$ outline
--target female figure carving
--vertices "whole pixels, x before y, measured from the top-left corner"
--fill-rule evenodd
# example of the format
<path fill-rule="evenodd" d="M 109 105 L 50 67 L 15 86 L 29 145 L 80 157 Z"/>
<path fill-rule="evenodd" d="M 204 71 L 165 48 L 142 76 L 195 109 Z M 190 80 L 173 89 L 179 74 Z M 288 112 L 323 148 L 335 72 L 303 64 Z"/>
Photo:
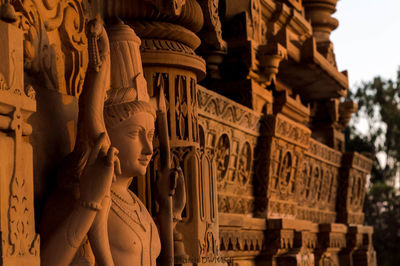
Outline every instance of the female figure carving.
<path fill-rule="evenodd" d="M 146 82 L 144 78 L 139 51 L 140 40 L 129 26 L 118 21 L 107 29 L 109 40 L 103 27 L 97 22 L 92 22 L 89 26 L 89 58 L 90 64 L 79 104 L 80 108 L 77 141 L 73 152 L 62 171 L 63 178 L 57 191 L 48 202 L 42 222 L 42 265 L 49 265 L 152 265 L 156 265 L 156 260 L 161 250 L 160 237 L 163 244 L 169 241 L 161 261 L 165 265 L 172 263 L 171 250 L 172 228 L 179 218 L 185 203 L 185 196 L 183 175 L 181 170 L 164 167 L 157 182 L 157 189 L 159 208 L 157 226 L 139 198 L 128 188 L 134 176 L 144 176 L 153 152 L 153 140 L 155 129 L 156 112 L 149 99 Z M 75 181 L 75 193 L 71 193 L 71 186 L 64 180 Z M 71 172 L 71 167 L 75 172 L 72 177 L 67 175 Z"/>

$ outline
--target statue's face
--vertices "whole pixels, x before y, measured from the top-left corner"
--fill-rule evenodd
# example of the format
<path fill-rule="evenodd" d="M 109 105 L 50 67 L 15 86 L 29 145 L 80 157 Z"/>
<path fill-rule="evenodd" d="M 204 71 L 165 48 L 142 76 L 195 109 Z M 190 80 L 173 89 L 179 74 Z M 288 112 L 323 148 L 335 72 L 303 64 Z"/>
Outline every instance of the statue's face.
<path fill-rule="evenodd" d="M 108 133 L 111 141 L 111 145 L 115 147 L 120 151 L 118 156 L 120 160 L 122 175 L 128 177 L 140 175 L 145 175 L 147 167 L 151 158 L 153 151 L 152 141 L 154 136 L 154 125 L 155 121 L 153 116 L 146 112 L 137 112 L 116 127 L 108 130 Z"/>

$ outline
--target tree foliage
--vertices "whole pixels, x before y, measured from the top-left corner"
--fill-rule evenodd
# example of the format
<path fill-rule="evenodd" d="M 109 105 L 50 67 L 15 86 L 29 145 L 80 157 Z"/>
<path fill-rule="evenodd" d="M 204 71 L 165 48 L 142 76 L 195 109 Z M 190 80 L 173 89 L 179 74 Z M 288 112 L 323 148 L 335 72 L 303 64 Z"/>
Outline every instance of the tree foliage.
<path fill-rule="evenodd" d="M 400 265 L 400 193 L 395 187 L 395 179 L 399 175 L 400 149 L 400 69 L 398 70 L 396 80 L 387 80 L 380 77 L 376 77 L 371 81 L 365 82 L 353 93 L 349 93 L 348 98 L 358 103 L 359 111 L 355 115 L 350 126 L 346 130 L 346 140 L 347 150 L 369 153 L 374 158 L 373 168 L 371 172 L 370 185 L 365 203 L 364 209 L 366 217 L 366 223 L 374 226 L 374 246 L 377 252 L 378 261 L 378 265 Z M 364 127 L 364 134 L 359 128 Z"/>

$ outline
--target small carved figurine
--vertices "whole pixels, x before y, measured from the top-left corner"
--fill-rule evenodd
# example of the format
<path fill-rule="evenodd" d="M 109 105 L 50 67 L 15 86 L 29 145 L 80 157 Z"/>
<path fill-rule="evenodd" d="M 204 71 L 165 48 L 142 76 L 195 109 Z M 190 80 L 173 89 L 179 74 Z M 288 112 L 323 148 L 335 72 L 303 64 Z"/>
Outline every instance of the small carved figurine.
<path fill-rule="evenodd" d="M 79 110 L 78 133 L 75 147 L 61 171 L 62 178 L 58 189 L 48 201 L 42 221 L 42 265 L 155 265 L 161 250 L 160 262 L 164 265 L 171 265 L 173 261 L 172 233 L 175 224 L 179 219 L 185 204 L 185 194 L 183 174 L 180 169 L 169 169 L 169 165 L 162 165 L 157 184 L 159 210 L 157 218 L 158 228 L 144 205 L 136 195 L 128 189 L 133 177 L 145 174 L 153 152 L 153 139 L 155 132 L 156 111 L 150 102 L 146 82 L 144 78 L 139 50 L 140 40 L 131 28 L 119 21 L 107 28 L 109 40 L 103 26 L 97 21 L 89 23 L 88 35 L 89 43 L 89 66 L 83 92 L 79 101 Z M 67 183 L 75 182 L 75 188 Z M 164 135 L 164 141 L 169 137 Z"/>

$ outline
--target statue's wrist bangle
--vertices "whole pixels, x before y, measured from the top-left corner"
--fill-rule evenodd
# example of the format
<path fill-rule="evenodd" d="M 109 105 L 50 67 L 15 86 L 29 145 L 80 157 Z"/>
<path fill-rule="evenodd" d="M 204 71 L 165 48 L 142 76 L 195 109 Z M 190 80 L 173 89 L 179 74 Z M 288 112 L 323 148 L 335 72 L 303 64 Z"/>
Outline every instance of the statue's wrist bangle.
<path fill-rule="evenodd" d="M 81 206 L 85 208 L 92 209 L 90 210 L 98 211 L 102 209 L 102 207 L 100 203 L 94 202 L 90 202 L 82 201 L 81 199 L 80 204 Z"/>

